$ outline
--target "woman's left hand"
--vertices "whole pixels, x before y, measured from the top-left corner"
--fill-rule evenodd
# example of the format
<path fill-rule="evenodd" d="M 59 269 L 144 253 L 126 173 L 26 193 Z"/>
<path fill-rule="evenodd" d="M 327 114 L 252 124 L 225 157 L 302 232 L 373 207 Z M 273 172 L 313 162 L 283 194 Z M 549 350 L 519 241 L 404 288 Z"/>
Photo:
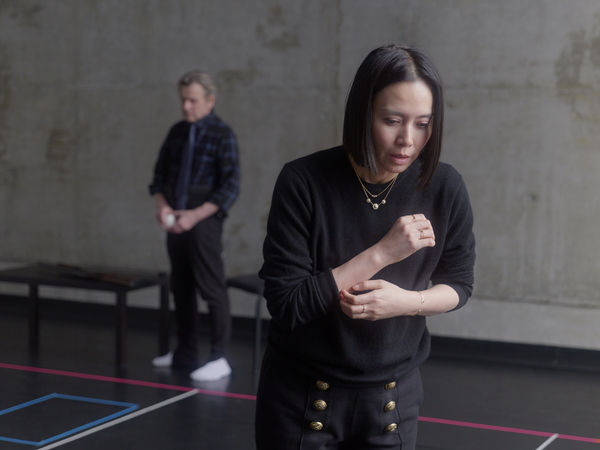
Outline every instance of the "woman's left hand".
<path fill-rule="evenodd" d="M 420 296 L 417 292 L 405 290 L 391 283 L 384 280 L 368 280 L 357 284 L 351 288 L 352 293 L 345 290 L 340 291 L 340 303 L 342 311 L 348 316 L 353 319 L 361 319 L 373 321 L 393 317 L 405 315 L 413 315 L 420 309 L 418 308 Z M 364 292 L 359 294 L 354 294 L 354 292 Z"/>

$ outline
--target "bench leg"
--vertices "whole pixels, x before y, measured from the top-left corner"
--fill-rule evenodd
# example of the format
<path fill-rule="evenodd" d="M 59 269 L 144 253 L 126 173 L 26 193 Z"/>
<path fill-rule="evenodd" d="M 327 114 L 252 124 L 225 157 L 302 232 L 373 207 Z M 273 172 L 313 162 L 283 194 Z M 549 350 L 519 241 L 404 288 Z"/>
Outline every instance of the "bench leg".
<path fill-rule="evenodd" d="M 29 345 L 31 351 L 37 352 L 39 348 L 39 308 L 40 302 L 37 284 L 30 284 L 29 287 Z"/>
<path fill-rule="evenodd" d="M 261 302 L 263 297 L 261 293 L 256 299 L 255 312 L 255 341 L 254 345 L 253 366 L 253 374 L 256 378 L 260 371 L 260 365 L 262 345 L 262 329 L 261 306 Z"/>
<path fill-rule="evenodd" d="M 117 294 L 116 323 L 116 364 L 119 368 L 126 364 L 127 356 L 127 347 L 126 324 L 126 292 L 120 291 Z"/>

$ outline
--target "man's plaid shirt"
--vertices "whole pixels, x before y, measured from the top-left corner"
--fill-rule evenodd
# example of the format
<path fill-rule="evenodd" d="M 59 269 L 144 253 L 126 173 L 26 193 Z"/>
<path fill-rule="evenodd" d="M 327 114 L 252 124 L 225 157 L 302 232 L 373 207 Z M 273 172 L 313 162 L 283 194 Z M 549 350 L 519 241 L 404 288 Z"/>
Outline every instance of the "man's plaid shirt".
<path fill-rule="evenodd" d="M 208 201 L 220 206 L 222 212 L 226 212 L 234 202 L 239 192 L 240 176 L 238 151 L 236 138 L 230 127 L 212 112 L 197 123 L 195 146 L 191 170 L 190 185 L 201 185 L 213 187 Z M 155 167 L 153 180 L 149 188 L 151 195 L 159 192 L 163 193 L 169 204 L 174 205 L 173 195 L 179 172 L 181 157 L 188 139 L 188 135 L 191 124 L 184 121 L 175 124 L 170 130 L 161 148 Z"/>

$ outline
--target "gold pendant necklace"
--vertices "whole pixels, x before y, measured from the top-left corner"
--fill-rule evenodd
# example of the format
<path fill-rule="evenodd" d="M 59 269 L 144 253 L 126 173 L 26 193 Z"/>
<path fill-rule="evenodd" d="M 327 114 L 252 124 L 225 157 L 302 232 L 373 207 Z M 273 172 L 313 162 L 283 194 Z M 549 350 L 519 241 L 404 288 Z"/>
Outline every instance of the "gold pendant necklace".
<path fill-rule="evenodd" d="M 366 202 L 370 204 L 374 210 L 377 210 L 380 206 L 385 204 L 388 196 L 391 191 L 392 187 L 393 187 L 398 176 L 398 173 L 379 194 L 372 194 L 365 186 L 359 175 L 355 172 L 360 184 L 366 197 Z M 385 197 L 378 203 L 374 203 L 371 198 L 375 199 L 386 192 Z"/>

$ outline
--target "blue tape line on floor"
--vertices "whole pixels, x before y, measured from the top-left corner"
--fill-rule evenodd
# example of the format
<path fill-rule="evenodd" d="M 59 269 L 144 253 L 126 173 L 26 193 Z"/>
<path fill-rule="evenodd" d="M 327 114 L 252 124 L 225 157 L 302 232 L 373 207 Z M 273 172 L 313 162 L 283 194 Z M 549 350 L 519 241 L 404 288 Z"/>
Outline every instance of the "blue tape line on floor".
<path fill-rule="evenodd" d="M 56 398 L 68 400 L 100 404 L 123 407 L 123 410 L 73 429 L 38 442 L 31 441 L 0 436 L 0 441 L 10 442 L 38 446 L 45 445 L 80 432 L 110 421 L 128 414 L 138 409 L 139 405 L 131 403 L 122 402 L 84 397 L 68 395 L 53 393 L 37 399 L 26 402 L 4 410 L 0 411 L 0 415 L 6 414 L 12 412 L 49 400 Z"/>

